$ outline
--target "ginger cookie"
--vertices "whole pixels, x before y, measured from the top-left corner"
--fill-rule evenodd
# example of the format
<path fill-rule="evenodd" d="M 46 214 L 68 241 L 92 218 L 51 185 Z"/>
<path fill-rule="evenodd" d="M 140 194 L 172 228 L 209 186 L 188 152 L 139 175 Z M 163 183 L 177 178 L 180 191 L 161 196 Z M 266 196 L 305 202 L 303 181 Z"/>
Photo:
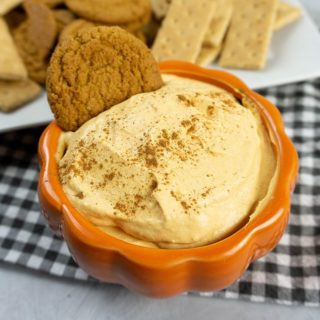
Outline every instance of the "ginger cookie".
<path fill-rule="evenodd" d="M 81 18 L 79 19 L 74 20 L 65 30 L 63 30 L 65 34 L 61 37 L 65 38 L 66 35 L 72 35 L 81 30 L 90 26 L 97 26 L 101 25 L 108 26 L 115 26 L 115 25 L 124 29 L 133 34 L 137 33 L 137 32 L 141 31 L 142 28 L 149 23 L 150 19 L 150 12 L 146 12 L 145 16 L 130 22 L 121 24 L 120 23 L 114 24 L 109 23 L 109 24 L 101 22 L 93 21 Z M 62 12 L 63 9 L 58 10 Z"/>
<path fill-rule="evenodd" d="M 59 41 L 62 41 L 77 34 L 79 31 L 92 27 L 96 26 L 97 25 L 93 22 L 83 19 L 77 19 L 73 21 L 64 28 L 60 34 L 59 39 Z"/>
<path fill-rule="evenodd" d="M 137 38 L 144 43 L 145 43 L 147 42 L 145 34 L 141 31 L 138 31 L 133 34 L 133 35 Z"/>
<path fill-rule="evenodd" d="M 19 53 L 24 63 L 28 73 L 28 76 L 33 80 L 40 84 L 44 84 L 46 79 L 47 62 L 43 52 L 37 48 L 33 42 L 29 39 L 27 29 L 28 26 L 26 21 L 18 26 L 13 32 L 13 36 Z"/>
<path fill-rule="evenodd" d="M 85 29 L 89 27 L 98 26 L 115 26 L 113 25 L 91 21 L 84 19 L 75 19 L 62 30 L 60 35 L 59 37 L 59 41 L 61 41 L 66 38 L 74 35 L 79 31 Z M 135 35 L 138 34 L 140 39 L 140 33 L 141 29 L 149 20 L 149 15 L 140 20 L 139 20 L 126 24 L 118 24 L 117 26 L 122 28 Z"/>
<path fill-rule="evenodd" d="M 36 0 L 24 0 L 24 8 L 27 14 L 28 18 L 28 36 L 33 43 L 41 50 L 47 55 L 51 49 L 54 45 L 57 34 L 57 27 L 55 17 L 52 11 L 44 4 L 40 3 Z"/>
<path fill-rule="evenodd" d="M 55 43 L 57 32 L 57 27 L 55 18 L 53 12 L 45 5 L 35 0 L 24 0 L 24 7 L 28 18 L 18 26 L 13 32 L 14 39 L 19 53 L 23 60 L 27 69 L 30 78 L 40 84 L 44 84 L 46 79 L 46 71 L 48 63 L 48 57 L 51 52 L 52 48 Z"/>
<path fill-rule="evenodd" d="M 123 24 L 117 23 L 116 25 L 132 33 L 134 33 L 140 30 L 146 25 L 147 25 L 150 20 L 151 16 L 151 11 L 147 11 L 145 15 L 135 20 L 128 23 Z M 111 26 L 113 25 L 108 24 Z"/>
<path fill-rule="evenodd" d="M 59 5 L 64 3 L 64 0 L 37 0 L 39 1 L 51 8 L 53 8 Z"/>
<path fill-rule="evenodd" d="M 60 34 L 59 39 L 59 41 L 63 41 L 67 38 L 75 35 L 80 31 L 91 27 L 98 26 L 106 26 L 106 25 L 95 22 L 90 21 L 83 19 L 76 19 L 69 24 L 64 28 Z M 125 28 L 125 25 L 121 26 L 117 26 L 124 29 L 132 34 L 145 43 L 146 42 L 146 38 L 144 34 L 141 30 L 132 31 Z"/>
<path fill-rule="evenodd" d="M 108 24 L 126 24 L 141 18 L 144 17 L 151 12 L 151 5 L 149 0 L 107 0 L 66 0 L 65 3 L 69 9 L 81 17 L 91 20 L 101 22 Z"/>
<path fill-rule="evenodd" d="M 76 19 L 75 15 L 73 13 L 67 9 L 54 9 L 53 12 L 56 22 L 57 26 L 57 30 L 59 34 L 64 30 L 66 26 L 67 26 L 71 23 Z"/>
<path fill-rule="evenodd" d="M 48 70 L 47 85 L 48 100 L 59 126 L 66 131 L 74 131 L 85 122 L 98 114 L 138 93 L 153 91 L 161 87 L 163 83 L 158 65 L 148 48 L 139 40 L 124 30 L 118 27 L 97 26 L 78 32 L 74 37 L 70 37 L 58 45 L 52 56 Z"/>

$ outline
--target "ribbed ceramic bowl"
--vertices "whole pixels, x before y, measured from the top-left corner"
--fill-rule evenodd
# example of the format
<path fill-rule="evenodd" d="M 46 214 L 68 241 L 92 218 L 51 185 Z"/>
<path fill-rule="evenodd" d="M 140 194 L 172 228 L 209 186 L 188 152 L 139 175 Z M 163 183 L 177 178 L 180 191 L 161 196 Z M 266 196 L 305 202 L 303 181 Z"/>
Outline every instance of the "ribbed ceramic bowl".
<path fill-rule="evenodd" d="M 51 123 L 42 134 L 39 144 L 39 159 L 41 167 L 38 190 L 42 211 L 53 231 L 63 236 L 69 248 L 72 255 L 81 268 L 91 276 L 106 282 L 121 284 L 130 289 L 145 295 L 156 297 L 169 297 L 188 290 L 206 291 L 217 290 L 227 287 L 237 280 L 245 271 L 251 262 L 266 254 L 274 248 L 280 239 L 286 227 L 290 210 L 290 194 L 295 184 L 298 168 L 298 156 L 292 143 L 286 135 L 281 117 L 278 109 L 267 100 L 247 87 L 240 79 L 226 72 L 221 71 L 204 69 L 188 63 L 173 61 L 161 63 L 160 67 L 162 72 L 199 80 L 219 86 L 230 92 L 240 99 L 245 95 L 255 103 L 263 118 L 270 134 L 273 138 L 279 165 L 279 175 L 272 198 L 265 208 L 253 219 L 232 235 L 216 243 L 201 247 L 189 249 L 174 249 L 176 250 L 147 248 L 127 243 L 112 237 L 101 231 L 93 225 L 75 209 L 67 198 L 58 179 L 57 166 L 55 156 L 59 137 L 62 131 L 55 122 Z"/>

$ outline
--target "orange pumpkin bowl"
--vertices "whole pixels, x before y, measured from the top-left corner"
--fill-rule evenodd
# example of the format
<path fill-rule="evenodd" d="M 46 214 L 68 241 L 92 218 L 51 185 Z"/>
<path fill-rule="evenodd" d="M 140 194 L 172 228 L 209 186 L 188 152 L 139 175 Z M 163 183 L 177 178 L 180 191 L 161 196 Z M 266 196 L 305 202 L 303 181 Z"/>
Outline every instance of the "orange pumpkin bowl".
<path fill-rule="evenodd" d="M 220 290 L 232 284 L 243 274 L 251 262 L 266 254 L 274 248 L 280 239 L 287 225 L 290 209 L 290 194 L 295 184 L 298 170 L 298 156 L 292 143 L 285 133 L 281 116 L 277 108 L 257 93 L 251 90 L 238 78 L 224 71 L 208 70 L 185 62 L 169 61 L 160 64 L 161 72 L 199 80 L 219 86 L 240 98 L 245 95 L 255 103 L 273 139 L 279 164 L 279 173 L 273 196 L 264 209 L 237 231 L 221 241 L 201 247 L 186 249 L 158 249 L 142 247 L 125 242 L 108 235 L 93 225 L 74 208 L 64 193 L 58 178 L 57 165 L 55 156 L 59 137 L 62 131 L 54 121 L 46 128 L 41 137 L 38 152 L 41 169 L 38 188 L 39 198 L 43 213 L 52 229 L 64 238 L 72 255 L 81 268 L 93 277 L 106 282 L 120 284 L 132 290 L 148 296 L 157 297 L 168 297 L 189 290 L 204 291 Z"/>

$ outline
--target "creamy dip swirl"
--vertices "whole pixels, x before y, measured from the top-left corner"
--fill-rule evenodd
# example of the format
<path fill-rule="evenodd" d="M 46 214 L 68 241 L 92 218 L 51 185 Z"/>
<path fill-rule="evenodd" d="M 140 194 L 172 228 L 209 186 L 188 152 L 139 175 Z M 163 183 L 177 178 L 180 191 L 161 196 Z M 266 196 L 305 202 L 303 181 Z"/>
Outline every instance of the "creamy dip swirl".
<path fill-rule="evenodd" d="M 69 132 L 61 134 L 57 156 L 60 180 L 65 193 L 73 205 L 95 225 L 111 235 L 126 241 L 144 246 L 167 248 L 184 248 L 200 246 L 215 242 L 227 236 L 249 220 L 250 216 L 257 214 L 271 197 L 277 169 L 277 162 L 270 138 L 257 112 L 243 105 L 227 92 L 217 87 L 201 82 L 164 74 L 165 85 L 157 91 L 136 95 L 104 112 L 87 122 L 75 132 Z"/>

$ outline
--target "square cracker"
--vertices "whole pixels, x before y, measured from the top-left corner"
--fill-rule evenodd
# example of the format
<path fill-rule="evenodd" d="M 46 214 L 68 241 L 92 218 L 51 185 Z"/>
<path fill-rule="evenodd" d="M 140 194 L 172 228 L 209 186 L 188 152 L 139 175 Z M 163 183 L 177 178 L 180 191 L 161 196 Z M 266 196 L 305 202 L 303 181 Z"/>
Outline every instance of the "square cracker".
<path fill-rule="evenodd" d="M 214 62 L 218 56 L 221 50 L 222 45 L 215 47 L 203 45 L 199 54 L 196 61 L 196 64 L 203 66 L 205 66 L 209 64 Z"/>
<path fill-rule="evenodd" d="M 230 0 L 215 0 L 216 6 L 213 16 L 208 29 L 205 35 L 204 41 L 204 45 L 209 46 L 217 47 L 221 44 L 231 20 L 233 8 L 233 2 Z"/>
<path fill-rule="evenodd" d="M 301 10 L 299 7 L 288 4 L 284 2 L 280 2 L 277 9 L 274 25 L 273 26 L 273 30 L 278 30 L 291 23 L 300 18 L 301 14 Z"/>
<path fill-rule="evenodd" d="M 9 12 L 10 11 L 17 6 L 21 4 L 23 0 L 0 0 L 0 16 L 2 16 Z"/>
<path fill-rule="evenodd" d="M 34 99 L 40 95 L 41 91 L 41 87 L 36 83 L 28 79 L 29 80 L 17 81 L 4 81 L 0 80 L 0 111 L 9 112 L 13 110 Z"/>
<path fill-rule="evenodd" d="M 234 11 L 230 26 L 222 52 L 219 63 L 221 67 L 226 67 L 248 69 L 261 69 L 265 66 L 270 42 L 271 40 L 273 26 L 278 2 L 277 0 L 238 0 L 234 2 Z"/>
<path fill-rule="evenodd" d="M 19 80 L 27 78 L 27 71 L 20 56 L 19 55 L 16 47 L 7 25 L 3 18 L 0 17 L 0 47 L 1 45 L 0 54 L 0 79 L 9 80 Z"/>
<path fill-rule="evenodd" d="M 184 1 L 186 0 L 173 0 L 166 17 L 164 20 L 153 45 L 152 52 L 158 60 L 166 60 L 170 59 L 183 60 L 191 62 L 195 62 L 200 50 L 205 34 L 213 15 L 215 7 L 214 1 L 210 0 Z"/>

